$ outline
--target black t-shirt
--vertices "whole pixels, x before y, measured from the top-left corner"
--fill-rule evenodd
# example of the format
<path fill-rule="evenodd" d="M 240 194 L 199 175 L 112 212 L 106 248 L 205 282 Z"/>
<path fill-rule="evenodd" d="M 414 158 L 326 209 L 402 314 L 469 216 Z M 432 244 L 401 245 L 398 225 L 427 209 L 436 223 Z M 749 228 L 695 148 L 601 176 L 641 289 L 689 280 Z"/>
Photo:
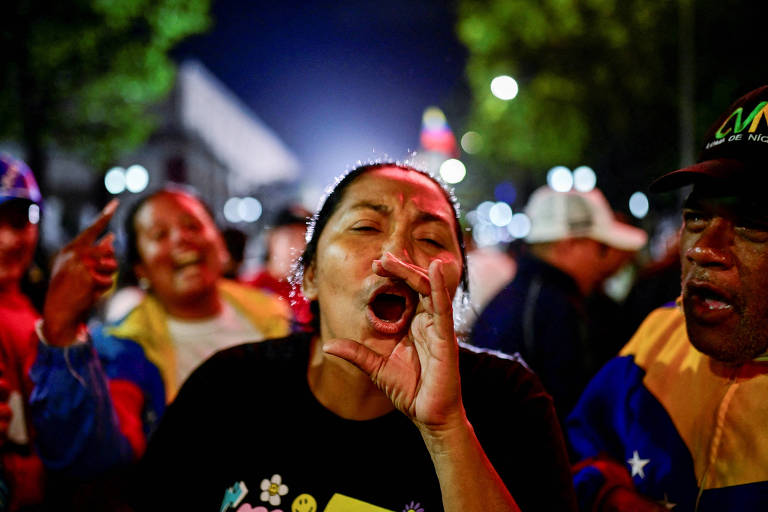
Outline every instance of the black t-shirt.
<path fill-rule="evenodd" d="M 139 509 L 283 512 L 394 511 L 434 512 L 443 510 L 439 485 L 428 451 L 415 425 L 398 410 L 369 421 L 344 420 L 321 405 L 310 391 L 306 378 L 311 336 L 301 333 L 287 338 L 242 345 L 218 353 L 192 374 L 165 415 L 139 468 L 137 487 L 150 498 Z M 462 349 L 460 359 L 463 398 L 467 415 L 488 456 L 523 510 L 572 510 L 573 496 L 563 439 L 550 400 L 534 375 L 518 362 Z"/>

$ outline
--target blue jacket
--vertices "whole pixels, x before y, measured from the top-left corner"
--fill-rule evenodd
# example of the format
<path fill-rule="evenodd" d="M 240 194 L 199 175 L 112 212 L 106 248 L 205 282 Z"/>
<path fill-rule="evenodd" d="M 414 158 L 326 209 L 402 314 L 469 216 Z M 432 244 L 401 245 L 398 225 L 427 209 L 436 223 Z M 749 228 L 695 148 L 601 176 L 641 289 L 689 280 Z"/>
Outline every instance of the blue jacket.
<path fill-rule="evenodd" d="M 633 487 L 642 494 L 679 511 L 737 511 L 768 510 L 768 364 L 760 358 L 738 366 L 721 363 L 696 350 L 688 340 L 683 313 L 677 305 L 659 309 L 650 314 L 627 345 L 591 381 L 567 422 L 567 436 L 573 450 L 580 459 L 575 476 L 575 484 L 581 510 L 590 510 L 615 486 Z"/>
<path fill-rule="evenodd" d="M 147 441 L 163 414 L 167 403 L 172 401 L 180 387 L 176 370 L 176 350 L 168 332 L 165 311 L 156 298 L 149 295 L 121 321 L 111 326 L 96 325 L 89 329 L 90 341 L 63 348 L 52 347 L 40 342 L 37 357 L 30 371 L 30 377 L 34 386 L 30 398 L 31 420 L 37 430 L 36 445 L 46 466 L 78 477 L 89 478 L 113 467 L 132 462 L 143 454 Z M 247 318 L 265 338 L 285 336 L 289 332 L 291 313 L 286 303 L 261 291 L 223 279 L 218 285 L 220 295 Z"/>
<path fill-rule="evenodd" d="M 586 344 L 587 331 L 585 301 L 575 281 L 567 274 L 539 259 L 525 254 L 520 258 L 514 279 L 501 290 L 486 306 L 474 324 L 470 342 L 475 345 L 511 354 L 519 353 L 541 380 L 548 392 L 553 396 L 558 414 L 562 421 L 575 404 L 583 388 L 598 369 L 588 362 L 591 353 Z"/>

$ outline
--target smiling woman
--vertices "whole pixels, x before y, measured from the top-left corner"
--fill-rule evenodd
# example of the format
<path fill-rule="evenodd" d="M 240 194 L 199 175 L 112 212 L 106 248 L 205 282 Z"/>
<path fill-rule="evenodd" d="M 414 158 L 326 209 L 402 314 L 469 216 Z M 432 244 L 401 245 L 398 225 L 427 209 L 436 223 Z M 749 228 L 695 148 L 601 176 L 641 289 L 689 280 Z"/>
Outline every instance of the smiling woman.
<path fill-rule="evenodd" d="M 288 306 L 271 295 L 221 278 L 225 250 L 221 236 L 203 202 L 184 188 L 168 187 L 141 198 L 127 217 L 130 263 L 145 285 L 145 298 L 115 324 L 84 326 L 99 296 L 113 285 L 113 275 L 117 267 L 111 233 L 99 238 L 117 207 L 116 201 L 106 207 L 99 218 L 57 255 L 40 327 L 41 343 L 30 376 L 34 387 L 29 406 L 38 434 L 38 447 L 45 463 L 62 474 L 88 480 L 103 472 L 133 463 L 144 453 L 146 442 L 187 376 L 204 360 L 218 350 L 249 341 L 287 335 L 291 316 Z"/>
<path fill-rule="evenodd" d="M 214 315 L 220 310 L 221 305 L 216 286 L 227 257 L 223 240 L 205 206 L 193 196 L 178 190 L 168 189 L 155 194 L 150 198 L 137 204 L 130 213 L 126 222 L 129 250 L 129 263 L 139 280 L 152 289 L 153 294 L 160 300 L 171 315 L 181 318 L 203 318 Z"/>
<path fill-rule="evenodd" d="M 573 510 L 575 506 L 564 445 L 551 400 L 533 374 L 517 361 L 459 347 L 453 330 L 452 299 L 467 273 L 455 206 L 450 194 L 432 177 L 412 167 L 387 163 L 357 168 L 338 181 L 308 230 L 308 244 L 299 264 L 303 291 L 318 315 L 314 331 L 219 352 L 191 375 L 152 440 L 133 488 L 141 490 L 137 508 L 155 510 L 167 506 L 229 510 L 255 510 L 268 503 L 283 510 L 304 511 L 311 501 L 314 510 L 400 510 L 448 511 Z M 201 408 L 216 407 L 203 415 Z"/>

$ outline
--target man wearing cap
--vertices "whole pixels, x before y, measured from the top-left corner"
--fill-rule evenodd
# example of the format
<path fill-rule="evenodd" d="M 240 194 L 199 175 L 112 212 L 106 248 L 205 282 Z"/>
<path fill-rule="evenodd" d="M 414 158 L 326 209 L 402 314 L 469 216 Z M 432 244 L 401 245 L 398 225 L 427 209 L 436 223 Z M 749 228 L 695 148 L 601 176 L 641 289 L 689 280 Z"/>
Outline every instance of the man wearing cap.
<path fill-rule="evenodd" d="M 582 461 L 576 466 L 575 483 L 583 510 L 768 510 L 768 257 L 768 203 L 765 199 L 768 170 L 768 85 L 741 97 L 711 126 L 697 164 L 664 175 L 651 185 L 653 191 L 671 190 L 686 185 L 694 185 L 684 205 L 680 241 L 682 295 L 676 305 L 652 312 L 617 357 L 609 361 L 590 383 L 568 420 L 567 431 L 572 448 Z"/>
<path fill-rule="evenodd" d="M 3 446 L 0 461 L 9 488 L 4 488 L 5 482 L 0 485 L 0 510 L 15 510 L 23 506 L 39 504 L 43 497 L 43 465 L 31 448 L 32 431 L 25 417 L 25 402 L 32 388 L 28 373 L 36 354 L 37 339 L 34 326 L 39 314 L 21 290 L 21 283 L 32 261 L 38 240 L 38 223 L 40 216 L 41 196 L 33 174 L 24 162 L 6 153 L 0 153 L 0 442 Z M 11 497 L 10 508 L 5 500 L 10 491 Z"/>
<path fill-rule="evenodd" d="M 518 352 L 538 375 L 553 398 L 558 414 L 562 420 L 571 409 L 588 381 L 605 361 L 597 355 L 602 352 L 588 337 L 586 298 L 623 263 L 646 242 L 647 236 L 643 230 L 617 221 L 605 197 L 596 189 L 590 192 L 557 192 L 545 185 L 533 193 L 525 210 L 531 221 L 531 229 L 526 239 L 527 249 L 520 258 L 515 276 L 487 305 L 474 325 L 472 333 L 472 344 L 509 353 Z"/>

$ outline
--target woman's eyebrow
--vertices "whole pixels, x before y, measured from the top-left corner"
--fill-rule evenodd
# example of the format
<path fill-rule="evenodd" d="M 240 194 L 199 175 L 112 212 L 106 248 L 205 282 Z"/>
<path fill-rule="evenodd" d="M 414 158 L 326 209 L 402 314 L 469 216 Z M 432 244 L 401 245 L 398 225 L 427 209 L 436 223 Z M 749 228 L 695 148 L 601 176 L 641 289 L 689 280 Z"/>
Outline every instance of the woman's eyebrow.
<path fill-rule="evenodd" d="M 379 213 L 386 213 L 390 211 L 390 207 L 386 205 L 380 203 L 376 203 L 369 201 L 360 201 L 350 206 L 350 211 L 365 209 L 373 210 Z"/>
<path fill-rule="evenodd" d="M 387 205 L 368 200 L 363 200 L 353 204 L 349 207 L 349 211 L 367 210 L 371 210 L 381 214 L 385 214 L 391 212 L 391 207 Z M 451 226 L 451 217 L 437 213 L 422 210 L 417 217 L 417 222 L 421 223 L 436 222 Z"/>
<path fill-rule="evenodd" d="M 451 225 L 450 219 L 453 217 L 449 217 L 440 214 L 426 211 L 422 211 L 417 217 L 417 221 L 423 223 L 432 222 L 436 222 Z"/>

